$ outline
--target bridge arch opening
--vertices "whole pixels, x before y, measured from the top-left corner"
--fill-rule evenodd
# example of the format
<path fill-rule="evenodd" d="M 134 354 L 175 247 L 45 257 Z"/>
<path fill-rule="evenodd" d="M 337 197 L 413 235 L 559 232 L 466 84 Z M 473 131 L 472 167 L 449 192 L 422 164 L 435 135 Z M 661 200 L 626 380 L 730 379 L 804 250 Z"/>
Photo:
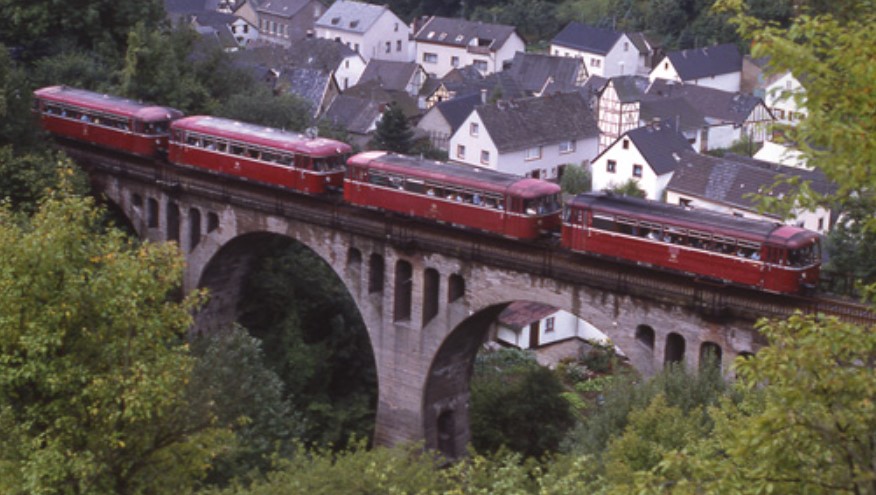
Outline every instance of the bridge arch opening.
<path fill-rule="evenodd" d="M 424 270 L 423 291 L 423 312 L 422 316 L 423 326 L 426 326 L 432 319 L 438 315 L 439 308 L 440 288 L 440 274 L 435 268 L 428 268 Z"/>
<path fill-rule="evenodd" d="M 647 348 L 649 352 L 653 354 L 655 343 L 655 331 L 651 326 L 642 324 L 637 326 L 636 331 L 635 337 L 636 341 L 642 344 Z"/>
<path fill-rule="evenodd" d="M 413 288 L 413 270 L 412 265 L 409 261 L 403 260 L 396 261 L 394 284 L 394 294 L 393 317 L 394 321 L 406 321 L 411 320 Z"/>
<path fill-rule="evenodd" d="M 175 202 L 169 200 L 166 204 L 166 210 L 165 214 L 166 218 L 166 240 L 179 243 L 180 239 L 180 210 L 179 205 Z"/>
<path fill-rule="evenodd" d="M 705 369 L 708 367 L 716 367 L 720 370 L 722 366 L 723 351 L 720 345 L 714 342 L 707 341 L 700 344 L 699 365 L 700 369 Z"/>
<path fill-rule="evenodd" d="M 157 199 L 150 197 L 147 200 L 147 209 L 146 216 L 147 224 L 148 228 L 159 228 L 159 203 Z"/>
<path fill-rule="evenodd" d="M 370 337 L 357 305 L 350 293 L 350 281 L 343 256 L 334 268 L 308 246 L 288 236 L 264 232 L 239 235 L 221 246 L 202 270 L 199 287 L 208 290 L 210 297 L 206 305 L 196 316 L 195 332 L 207 335 L 219 332 L 236 322 L 262 342 L 265 366 L 276 374 L 284 384 L 285 397 L 292 403 L 294 412 L 304 418 L 301 439 L 307 443 L 328 444 L 343 447 L 351 436 L 371 438 L 374 434 L 377 403 L 377 370 Z M 350 255 L 354 261 L 361 258 L 361 253 Z"/>
<path fill-rule="evenodd" d="M 368 289 L 369 293 L 383 292 L 384 288 L 385 270 L 385 261 L 383 255 L 376 253 L 372 253 L 369 258 L 369 268 Z"/>
<path fill-rule="evenodd" d="M 202 237 L 201 214 L 200 210 L 197 208 L 190 208 L 188 217 L 189 225 L 189 250 L 195 249 L 200 242 Z"/>
<path fill-rule="evenodd" d="M 448 277 L 448 302 L 454 302 L 465 296 L 465 280 L 460 274 L 454 273 Z"/>
<path fill-rule="evenodd" d="M 664 364 L 684 363 L 686 342 L 683 336 L 677 333 L 673 332 L 667 335 L 665 347 L 664 360 Z"/>

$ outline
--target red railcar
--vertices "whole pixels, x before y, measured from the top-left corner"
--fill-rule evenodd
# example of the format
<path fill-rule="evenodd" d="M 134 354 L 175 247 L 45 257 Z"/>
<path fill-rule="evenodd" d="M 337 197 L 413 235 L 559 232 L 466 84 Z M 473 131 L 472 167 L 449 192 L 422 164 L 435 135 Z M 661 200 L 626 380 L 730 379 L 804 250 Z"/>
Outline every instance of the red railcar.
<path fill-rule="evenodd" d="M 280 186 L 311 194 L 320 194 L 331 188 L 339 189 L 343 186 L 344 162 L 352 150 L 347 143 L 324 138 L 312 138 L 296 133 L 210 116 L 191 116 L 173 122 L 168 158 L 174 164 L 199 168 L 258 182 Z"/>
<path fill-rule="evenodd" d="M 562 244 L 570 249 L 628 260 L 643 264 L 672 269 L 709 279 L 735 283 L 780 293 L 795 293 L 814 288 L 819 279 L 820 261 L 820 239 L 818 234 L 801 228 L 752 219 L 748 219 L 702 210 L 692 210 L 679 206 L 603 193 L 578 195 L 566 205 L 563 216 Z"/>
<path fill-rule="evenodd" d="M 450 223 L 521 239 L 533 239 L 549 231 L 555 231 L 559 228 L 561 207 L 559 186 L 545 181 L 520 177 L 474 166 L 459 164 L 451 164 L 379 151 L 356 154 L 348 160 L 344 188 L 344 199 L 353 204 L 389 210 L 412 216 Z"/>
<path fill-rule="evenodd" d="M 39 116 L 42 127 L 53 134 L 143 156 L 157 156 L 167 150 L 170 122 L 183 116 L 180 111 L 168 107 L 148 105 L 124 98 L 63 86 L 51 86 L 34 91 L 34 110 Z"/>

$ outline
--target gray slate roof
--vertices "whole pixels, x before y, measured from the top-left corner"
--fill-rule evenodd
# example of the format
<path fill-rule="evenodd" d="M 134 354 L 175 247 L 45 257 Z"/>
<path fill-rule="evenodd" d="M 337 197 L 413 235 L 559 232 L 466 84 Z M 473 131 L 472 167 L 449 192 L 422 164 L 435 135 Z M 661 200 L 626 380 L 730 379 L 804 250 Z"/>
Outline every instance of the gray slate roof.
<path fill-rule="evenodd" d="M 285 67 L 304 67 L 326 71 L 336 70 L 345 57 L 356 54 L 353 50 L 341 43 L 332 40 L 312 38 L 295 41 L 287 48 L 275 45 L 259 46 L 235 54 L 235 59 L 250 64 L 259 64 L 278 69 Z"/>
<path fill-rule="evenodd" d="M 315 110 L 319 108 L 328 86 L 331 82 L 331 73 L 315 69 L 299 67 L 287 67 L 281 73 L 278 79 L 277 83 L 279 87 L 311 103 L 311 108 Z"/>
<path fill-rule="evenodd" d="M 681 158 L 675 172 L 667 187 L 673 191 L 748 210 L 755 210 L 755 202 L 746 195 L 761 193 L 763 188 L 773 185 L 779 177 L 796 177 L 809 182 L 815 191 L 828 194 L 835 189 L 821 172 L 785 166 L 731 154 L 720 157 L 699 154 L 691 151 L 679 154 Z M 783 185 L 775 189 L 774 194 L 787 194 L 791 186 Z"/>
<path fill-rule="evenodd" d="M 611 83 L 615 89 L 621 102 L 626 103 L 640 100 L 647 90 L 650 83 L 647 77 L 641 76 L 628 75 L 614 77 L 610 79 Z"/>
<path fill-rule="evenodd" d="M 553 38 L 552 43 L 574 49 L 603 55 L 607 54 L 619 39 L 623 33 L 608 29 L 592 27 L 578 22 L 573 21 L 568 24 Z"/>
<path fill-rule="evenodd" d="M 417 99 L 404 91 L 390 90 L 380 85 L 378 81 L 373 80 L 371 81 L 359 82 L 355 85 L 348 88 L 343 92 L 344 95 L 357 97 L 370 100 L 384 105 L 394 103 L 398 105 L 407 118 L 412 119 L 420 115 L 420 110 L 418 104 Z"/>
<path fill-rule="evenodd" d="M 258 12 L 262 12 L 284 17 L 292 17 L 296 14 L 308 4 L 310 0 L 261 0 L 257 6 L 255 7 Z"/>
<path fill-rule="evenodd" d="M 687 100 L 682 97 L 675 97 L 641 101 L 640 106 L 640 120 L 647 123 L 658 122 L 664 122 L 672 126 L 682 132 L 687 132 L 702 129 L 707 123 L 705 116 L 691 105 Z"/>
<path fill-rule="evenodd" d="M 367 134 L 371 125 L 377 118 L 380 114 L 380 104 L 373 100 L 342 94 L 336 97 L 324 115 L 323 118 L 334 124 L 343 128 L 349 132 L 357 134 Z"/>
<path fill-rule="evenodd" d="M 216 28 L 224 28 L 230 25 L 239 18 L 231 14 L 214 11 L 203 11 L 194 14 L 193 17 L 194 22 L 201 26 L 208 26 Z"/>
<path fill-rule="evenodd" d="M 735 43 L 714 46 L 669 52 L 666 54 L 682 80 L 689 80 L 741 71 L 742 67 L 742 57 Z"/>
<path fill-rule="evenodd" d="M 503 325 L 516 330 L 520 330 L 527 327 L 534 322 L 538 321 L 559 311 L 557 308 L 537 302 L 525 301 L 515 301 L 508 305 L 506 309 L 502 311 L 498 317 L 499 323 Z"/>
<path fill-rule="evenodd" d="M 578 86 L 578 75 L 582 69 L 583 61 L 578 58 L 556 56 L 543 54 L 516 52 L 509 68 L 504 71 L 517 81 L 521 88 L 531 94 L 540 91 L 545 88 L 546 83 L 552 83 L 554 87 L 553 91 L 571 90 Z"/>
<path fill-rule="evenodd" d="M 688 101 L 693 108 L 700 112 L 712 123 L 732 122 L 741 125 L 757 106 L 763 101 L 760 97 L 689 84 L 680 84 L 675 82 L 657 79 L 649 87 L 643 101 L 648 99 L 675 98 L 681 97 Z"/>
<path fill-rule="evenodd" d="M 474 40 L 490 40 L 489 48 L 494 51 L 500 49 L 515 31 L 515 26 L 486 23 L 461 19 L 432 16 L 414 36 L 417 42 L 427 42 L 462 47 L 468 46 Z M 479 42 L 475 41 L 474 45 L 478 46 Z"/>
<path fill-rule="evenodd" d="M 416 62 L 408 62 L 371 59 L 366 66 L 359 79 L 359 83 L 372 81 L 376 81 L 383 87 L 389 90 L 406 91 L 408 85 L 411 81 L 419 66 Z"/>
<path fill-rule="evenodd" d="M 167 13 L 174 16 L 182 14 L 193 14 L 208 11 L 215 11 L 218 7 L 218 0 L 164 0 L 164 8 Z"/>
<path fill-rule="evenodd" d="M 674 129 L 670 124 L 644 126 L 630 131 L 620 137 L 613 147 L 627 137 L 631 140 L 657 175 L 663 175 L 671 172 L 676 169 L 678 162 L 676 158 L 683 151 L 692 151 L 691 146 L 685 138 Z"/>
<path fill-rule="evenodd" d="M 451 133 L 455 132 L 475 108 L 477 106 L 482 104 L 481 94 L 477 93 L 473 93 L 468 95 L 460 96 L 438 103 L 434 106 L 443 116 L 451 128 Z"/>
<path fill-rule="evenodd" d="M 315 25 L 321 27 L 352 32 L 363 33 L 369 30 L 370 28 L 385 11 L 389 10 L 387 6 L 383 5 L 375 5 L 366 3 L 347 0 L 336 0 L 316 22 Z"/>
<path fill-rule="evenodd" d="M 595 119 L 582 95 L 577 93 L 559 93 L 542 97 L 497 102 L 497 104 L 479 106 L 476 110 L 499 152 L 508 152 L 557 143 L 568 140 L 577 140 L 597 137 L 599 132 Z"/>

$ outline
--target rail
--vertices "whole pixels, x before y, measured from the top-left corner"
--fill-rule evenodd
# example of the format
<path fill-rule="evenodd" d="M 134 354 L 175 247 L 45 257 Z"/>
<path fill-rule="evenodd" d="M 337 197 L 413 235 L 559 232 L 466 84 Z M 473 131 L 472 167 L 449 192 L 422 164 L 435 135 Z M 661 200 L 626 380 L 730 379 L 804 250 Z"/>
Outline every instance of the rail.
<path fill-rule="evenodd" d="M 569 251 L 554 244 L 514 240 L 494 235 L 345 204 L 337 197 L 309 196 L 171 165 L 164 162 L 95 150 L 79 145 L 61 142 L 65 152 L 86 168 L 97 169 L 116 177 L 124 177 L 158 186 L 173 193 L 185 193 L 269 214 L 293 218 L 311 224 L 335 229 L 386 242 L 403 251 L 423 250 L 503 269 L 535 274 L 558 281 L 684 307 L 710 318 L 734 318 L 752 321 L 762 317 L 785 318 L 796 312 L 833 316 L 857 324 L 876 324 L 876 315 L 866 306 L 859 303 L 831 298 L 776 294 L 696 280 L 684 275 Z"/>

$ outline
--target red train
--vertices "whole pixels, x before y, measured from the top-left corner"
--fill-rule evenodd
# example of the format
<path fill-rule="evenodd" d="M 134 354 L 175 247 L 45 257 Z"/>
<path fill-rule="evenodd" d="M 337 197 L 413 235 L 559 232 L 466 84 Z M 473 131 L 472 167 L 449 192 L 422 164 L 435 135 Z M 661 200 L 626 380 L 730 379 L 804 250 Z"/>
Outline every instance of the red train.
<path fill-rule="evenodd" d="M 565 206 L 563 217 L 562 245 L 570 249 L 628 260 L 683 272 L 704 278 L 731 282 L 775 292 L 796 293 L 814 288 L 819 278 L 820 262 L 820 237 L 815 233 L 801 228 L 722 214 L 704 210 L 690 210 L 680 206 L 603 193 L 580 194 Z"/>
<path fill-rule="evenodd" d="M 535 239 L 546 233 L 561 233 L 561 244 L 568 249 L 669 269 L 708 279 L 725 281 L 770 291 L 790 293 L 802 292 L 817 285 L 820 266 L 819 235 L 804 229 L 607 194 L 582 194 L 567 203 L 561 220 L 560 187 L 549 182 L 524 178 L 472 166 L 451 164 L 383 152 L 364 152 L 348 158 L 352 148 L 347 144 L 209 116 L 186 117 L 172 108 L 146 105 L 126 99 L 56 85 L 35 91 L 35 108 L 44 129 L 56 135 L 138 155 L 167 159 L 174 164 L 269 184 L 309 194 L 324 194 L 343 187 L 345 200 L 354 204 L 486 231 L 518 239 Z"/>
<path fill-rule="evenodd" d="M 390 210 L 408 215 L 457 224 L 520 239 L 533 239 L 559 228 L 561 205 L 559 185 L 544 181 L 520 177 L 470 165 L 452 164 L 378 151 L 359 153 L 348 160 L 344 189 L 344 199 L 353 204 Z"/>
<path fill-rule="evenodd" d="M 345 158 L 350 155 L 352 148 L 343 142 L 322 138 L 309 138 L 300 134 L 209 116 L 193 116 L 176 120 L 171 124 L 172 136 L 169 145 L 168 159 L 174 164 L 195 167 L 259 182 L 286 187 L 309 194 L 320 194 L 331 188 L 340 189 L 343 183 Z"/>
<path fill-rule="evenodd" d="M 167 150 L 170 123 L 184 115 L 179 111 L 168 107 L 147 105 L 131 100 L 64 86 L 51 86 L 34 91 L 34 111 L 39 115 L 42 126 L 53 134 L 143 156 L 156 156 Z"/>

